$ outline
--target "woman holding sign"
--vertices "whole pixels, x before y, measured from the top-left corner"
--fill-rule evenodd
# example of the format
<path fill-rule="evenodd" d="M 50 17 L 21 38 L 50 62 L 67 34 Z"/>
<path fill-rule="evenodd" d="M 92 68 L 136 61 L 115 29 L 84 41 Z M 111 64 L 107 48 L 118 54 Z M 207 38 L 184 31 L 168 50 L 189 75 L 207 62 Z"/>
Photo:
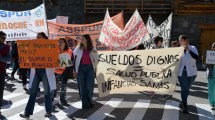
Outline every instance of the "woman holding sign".
<path fill-rule="evenodd" d="M 31 68 L 31 72 L 29 84 L 29 88 L 30 96 L 26 107 L 25 110 L 24 114 L 20 114 L 20 117 L 25 118 L 29 118 L 33 113 L 34 108 L 37 94 L 39 86 L 39 84 L 42 80 L 43 83 L 45 99 L 45 106 L 46 112 L 45 117 L 49 117 L 53 115 L 51 114 L 52 108 L 51 91 L 56 89 L 56 81 L 54 73 L 54 69 L 52 68 Z M 45 35 L 46 34 L 42 32 L 37 34 L 37 39 L 47 39 L 49 38 Z"/>
<path fill-rule="evenodd" d="M 55 69 L 56 78 L 60 78 L 61 87 L 60 100 L 61 104 L 63 105 L 67 105 L 66 97 L 67 83 L 68 78 L 68 74 L 71 73 L 72 69 L 69 69 L 71 65 L 69 62 L 72 63 L 71 59 L 72 57 L 72 50 L 70 49 L 69 48 L 68 44 L 66 40 L 67 39 L 61 38 L 60 38 L 58 42 L 59 44 L 59 51 L 60 55 L 65 55 L 65 56 L 70 58 L 70 62 L 68 59 L 67 61 L 68 63 L 64 62 L 65 61 L 61 62 L 61 68 Z M 55 96 L 56 98 L 56 89 L 53 93 L 52 100 L 53 100 Z"/>
<path fill-rule="evenodd" d="M 181 97 L 182 101 L 180 105 L 180 106 L 183 111 L 183 113 L 188 113 L 187 100 L 191 86 L 195 79 L 196 79 L 197 73 L 196 61 L 198 58 L 198 52 L 195 46 L 193 46 L 189 45 L 189 41 L 187 37 L 188 36 L 182 35 L 179 38 L 179 42 L 182 48 L 183 46 L 184 48 L 184 54 L 183 54 L 179 69 L 178 78 L 181 88 Z"/>
<path fill-rule="evenodd" d="M 206 75 L 208 79 L 208 96 L 209 102 L 212 108 L 212 110 L 215 110 L 215 65 L 209 64 L 206 65 L 207 68 Z M 215 42 L 214 42 L 211 47 L 211 50 L 214 51 L 215 51 Z"/>
<path fill-rule="evenodd" d="M 74 68 L 75 70 L 74 75 L 78 77 L 78 81 L 80 89 L 80 94 L 82 102 L 82 109 L 88 109 L 92 107 L 93 107 L 93 101 L 92 99 L 94 87 L 95 68 L 95 62 L 92 55 L 92 52 L 94 48 L 92 42 L 91 37 L 87 34 L 81 36 L 81 41 L 78 46 L 74 49 L 74 58 L 75 56 L 74 63 Z"/>

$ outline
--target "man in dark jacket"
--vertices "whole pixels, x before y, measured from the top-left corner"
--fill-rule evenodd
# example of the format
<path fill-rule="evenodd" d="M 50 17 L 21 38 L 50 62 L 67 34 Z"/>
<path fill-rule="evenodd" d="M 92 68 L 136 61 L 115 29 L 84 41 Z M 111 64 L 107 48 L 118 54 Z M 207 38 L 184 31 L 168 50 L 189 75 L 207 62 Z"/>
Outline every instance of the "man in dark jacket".
<path fill-rule="evenodd" d="M 0 31 L 0 107 L 1 109 L 3 98 L 3 93 L 5 85 L 6 68 L 6 64 L 8 63 L 5 63 L 11 60 L 10 50 L 10 46 L 5 44 L 6 34 L 4 32 Z"/>

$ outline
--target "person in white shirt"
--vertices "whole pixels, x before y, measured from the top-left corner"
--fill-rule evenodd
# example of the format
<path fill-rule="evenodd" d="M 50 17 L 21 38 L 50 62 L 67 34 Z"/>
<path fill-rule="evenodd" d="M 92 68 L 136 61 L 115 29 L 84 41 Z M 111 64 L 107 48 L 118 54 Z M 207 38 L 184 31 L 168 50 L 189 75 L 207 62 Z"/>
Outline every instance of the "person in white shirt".
<path fill-rule="evenodd" d="M 187 100 L 192 83 L 193 83 L 197 76 L 197 72 L 196 61 L 197 60 L 199 56 L 198 57 L 198 52 L 195 46 L 189 45 L 189 41 L 186 35 L 181 35 L 179 38 L 179 42 L 182 48 L 183 46 L 184 48 L 184 54 L 183 54 L 179 69 L 178 75 L 178 79 L 180 84 L 181 90 L 181 98 L 182 100 L 180 106 L 183 112 L 184 113 L 188 113 Z"/>

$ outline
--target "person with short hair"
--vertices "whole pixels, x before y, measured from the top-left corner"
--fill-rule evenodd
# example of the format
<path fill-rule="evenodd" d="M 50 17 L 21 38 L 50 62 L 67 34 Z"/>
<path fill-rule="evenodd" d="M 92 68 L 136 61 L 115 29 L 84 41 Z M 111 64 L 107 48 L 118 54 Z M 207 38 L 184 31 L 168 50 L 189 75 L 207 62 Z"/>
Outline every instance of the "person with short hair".
<path fill-rule="evenodd" d="M 181 90 L 181 103 L 180 105 L 181 109 L 185 114 L 188 113 L 187 101 L 189 94 L 190 89 L 197 76 L 197 71 L 196 62 L 199 56 L 196 47 L 189 44 L 189 40 L 187 36 L 185 35 L 181 35 L 179 38 L 179 42 L 182 48 L 183 46 L 184 48 L 184 54 L 183 54 L 179 68 L 178 75 L 178 79 L 180 84 Z"/>
<path fill-rule="evenodd" d="M 6 37 L 6 33 L 5 33 L 2 31 L 0 31 L 0 111 L 1 109 L 1 108 L 3 100 L 3 95 L 5 84 L 6 70 L 6 66 L 7 62 L 11 60 L 10 47 L 9 45 L 5 44 Z M 1 114 L 1 110 L 0 112 Z"/>

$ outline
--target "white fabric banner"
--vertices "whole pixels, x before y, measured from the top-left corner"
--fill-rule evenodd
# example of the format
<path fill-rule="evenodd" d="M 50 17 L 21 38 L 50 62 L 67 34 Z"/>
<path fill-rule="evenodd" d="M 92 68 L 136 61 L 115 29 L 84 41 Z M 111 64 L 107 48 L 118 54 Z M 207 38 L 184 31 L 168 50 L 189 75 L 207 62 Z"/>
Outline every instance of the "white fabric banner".
<path fill-rule="evenodd" d="M 7 37 L 6 41 L 22 40 L 31 39 L 35 39 L 38 32 L 44 32 L 47 36 L 48 34 L 46 17 L 45 8 L 44 4 L 43 4 L 31 10 L 21 11 L 12 11 L 0 10 L 0 30 L 4 31 L 7 35 Z"/>
<path fill-rule="evenodd" d="M 108 10 L 107 9 L 101 33 L 100 34 L 99 41 L 109 47 L 115 50 L 128 50 L 137 46 L 145 41 L 150 39 L 150 37 L 147 30 L 145 25 L 138 11 L 136 10 L 133 15 L 128 22 L 125 27 L 124 30 L 122 30 L 115 24 L 113 22 L 110 17 Z"/>
<path fill-rule="evenodd" d="M 170 46 L 169 45 L 171 35 L 172 19 L 173 14 L 171 13 L 167 19 L 161 24 L 158 26 L 156 25 L 151 16 L 152 15 L 149 15 L 146 26 L 147 26 L 147 29 L 148 31 L 152 42 L 150 43 L 153 43 L 154 38 L 158 36 L 158 35 L 164 38 L 163 46 L 166 48 Z"/>
<path fill-rule="evenodd" d="M 112 51 L 98 52 L 98 54 L 95 54 L 95 58 L 97 58 L 97 80 L 98 84 L 99 96 L 102 97 L 106 96 L 110 94 L 121 93 L 128 93 L 140 91 L 153 91 L 161 93 L 170 94 L 174 93 L 176 87 L 176 83 L 178 75 L 178 71 L 182 55 L 184 53 L 184 49 L 181 46 L 176 48 L 171 48 L 147 50 L 125 51 Z"/>

